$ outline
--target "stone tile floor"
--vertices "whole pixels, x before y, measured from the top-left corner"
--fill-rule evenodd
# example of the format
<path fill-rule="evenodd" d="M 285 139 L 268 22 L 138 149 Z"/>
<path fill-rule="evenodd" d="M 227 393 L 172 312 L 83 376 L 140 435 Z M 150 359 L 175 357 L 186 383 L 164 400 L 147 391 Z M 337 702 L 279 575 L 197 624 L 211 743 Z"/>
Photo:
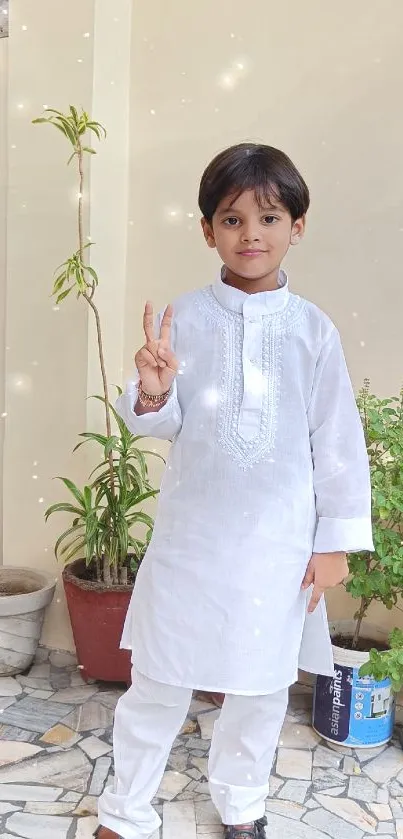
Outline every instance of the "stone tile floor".
<path fill-rule="evenodd" d="M 97 799 L 112 772 L 112 728 L 114 708 L 124 688 L 102 684 L 84 685 L 73 655 L 40 648 L 33 666 L 27 674 L 15 677 L 0 677 L 0 839 L 23 837 L 27 839 L 89 839 L 96 826 Z M 397 737 L 388 747 L 355 752 L 346 748 L 330 748 L 309 727 L 312 698 L 310 688 L 297 684 L 292 690 L 286 721 L 282 732 L 271 781 L 271 796 L 267 803 L 268 839 L 367 839 L 375 835 L 403 839 L 403 752 Z M 194 699 L 186 725 L 175 742 L 167 769 L 155 802 L 163 820 L 162 839 L 218 839 L 221 827 L 208 795 L 207 758 L 212 727 L 219 712 L 205 702 Z"/>

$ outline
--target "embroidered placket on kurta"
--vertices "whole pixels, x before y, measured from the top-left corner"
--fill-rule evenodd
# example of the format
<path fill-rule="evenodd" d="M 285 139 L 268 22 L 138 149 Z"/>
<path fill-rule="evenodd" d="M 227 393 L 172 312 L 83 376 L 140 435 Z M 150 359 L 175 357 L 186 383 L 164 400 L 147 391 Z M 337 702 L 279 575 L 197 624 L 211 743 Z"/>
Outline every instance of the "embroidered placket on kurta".
<path fill-rule="evenodd" d="M 243 329 L 242 364 L 243 382 L 243 396 L 239 414 L 238 427 L 238 433 L 240 437 L 247 441 L 253 440 L 259 432 L 263 404 L 267 399 L 267 377 L 263 374 L 262 362 L 263 326 L 262 317 L 253 311 L 253 306 L 248 306 L 254 301 L 246 300 L 243 309 L 244 322 Z"/>

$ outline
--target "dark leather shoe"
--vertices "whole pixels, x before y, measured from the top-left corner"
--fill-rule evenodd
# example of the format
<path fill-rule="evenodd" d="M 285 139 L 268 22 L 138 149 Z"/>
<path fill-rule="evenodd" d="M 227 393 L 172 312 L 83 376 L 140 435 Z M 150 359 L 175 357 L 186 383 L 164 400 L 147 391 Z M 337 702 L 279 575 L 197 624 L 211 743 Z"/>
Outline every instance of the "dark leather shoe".
<path fill-rule="evenodd" d="M 121 839 L 121 837 L 115 832 L 104 826 L 99 825 L 93 835 L 97 839 Z"/>
<path fill-rule="evenodd" d="M 239 825 L 224 826 L 225 829 L 224 834 L 225 839 L 266 839 L 265 827 L 267 826 L 267 817 L 261 817 L 263 818 L 247 824 Z"/>

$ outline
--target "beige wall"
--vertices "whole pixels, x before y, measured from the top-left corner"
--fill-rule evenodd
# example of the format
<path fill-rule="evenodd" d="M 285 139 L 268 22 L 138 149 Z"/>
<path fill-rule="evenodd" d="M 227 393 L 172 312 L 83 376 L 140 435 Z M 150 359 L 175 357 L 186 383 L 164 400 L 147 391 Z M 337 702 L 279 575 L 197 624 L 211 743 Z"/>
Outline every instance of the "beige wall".
<path fill-rule="evenodd" d="M 7 266 L 6 251 L 7 239 L 6 226 L 7 204 L 8 149 L 7 134 L 8 45 L 8 38 L 0 38 L 0 475 L 3 475 L 3 453 L 5 422 L 5 339 L 6 276 Z M 3 489 L 2 482 L 0 482 L 0 563 L 2 554 L 3 508 Z"/>
<path fill-rule="evenodd" d="M 66 109 L 70 102 L 79 102 L 90 109 L 92 96 L 92 39 L 83 39 L 83 33 L 92 26 L 93 0 L 80 0 L 80 14 L 72 14 L 71 6 L 59 3 L 57 16 L 52 2 L 22 0 L 11 5 L 9 49 L 9 123 L 8 266 L 6 300 L 6 428 L 4 458 L 4 564 L 29 565 L 48 570 L 57 577 L 59 571 L 53 557 L 53 545 L 62 521 L 44 524 L 45 507 L 60 498 L 60 487 L 52 480 L 55 475 L 67 475 L 81 481 L 85 473 L 79 458 L 70 456 L 80 430 L 85 430 L 87 382 L 87 318 L 85 310 L 71 299 L 56 312 L 50 295 L 54 268 L 69 256 L 75 245 L 73 219 L 77 191 L 71 170 L 65 165 L 70 152 L 54 128 L 31 126 L 31 120 L 41 114 L 44 105 Z M 47 622 L 44 639 L 61 647 L 72 646 L 68 616 L 59 585 Z"/>
<path fill-rule="evenodd" d="M 381 0 L 329 3 L 318 0 L 273 4 L 258 0 L 246 12 L 242 0 L 186 4 L 181 0 L 141 3 L 75 0 L 54 14 L 54 0 L 37 0 L 33 9 L 29 0 L 19 0 L 17 21 L 10 42 L 10 143 L 16 142 L 18 154 L 10 158 L 9 251 L 7 314 L 10 351 L 7 364 L 9 412 L 5 453 L 5 561 L 56 569 L 50 550 L 58 525 L 43 526 L 41 496 L 49 504 L 59 496 L 50 478 L 55 474 L 84 475 L 86 464 L 69 453 L 85 420 L 85 394 L 97 388 L 96 359 L 84 312 L 72 303 L 56 314 L 47 296 L 53 266 L 62 260 L 72 244 L 70 174 L 62 167 L 63 149 L 51 132 L 34 133 L 28 122 L 44 101 L 64 108 L 69 101 L 97 104 L 94 115 L 109 127 L 108 151 L 92 161 L 93 222 L 101 245 L 94 262 L 102 277 L 101 307 L 104 317 L 111 383 L 131 369 L 133 351 L 141 340 L 140 317 L 144 299 L 150 296 L 158 307 L 187 289 L 209 282 L 219 267 L 214 255 L 205 248 L 199 231 L 197 196 L 198 177 L 211 156 L 225 145 L 249 138 L 281 146 L 299 165 L 311 186 L 312 202 L 306 241 L 291 254 L 288 265 L 292 287 L 326 309 L 340 328 L 355 386 L 369 375 L 378 393 L 397 392 L 402 376 L 402 213 L 403 171 L 400 161 L 402 141 L 402 75 L 403 7 L 399 0 Z M 69 647 L 71 638 L 61 597 L 48 618 L 45 641 Z M 329 596 L 331 618 L 349 617 L 354 609 L 342 590 Z M 372 622 L 393 625 L 401 617 L 375 608 Z M 26 375 L 23 392 L 16 392 L 14 374 Z M 37 482 L 32 477 L 34 459 L 39 461 Z"/>

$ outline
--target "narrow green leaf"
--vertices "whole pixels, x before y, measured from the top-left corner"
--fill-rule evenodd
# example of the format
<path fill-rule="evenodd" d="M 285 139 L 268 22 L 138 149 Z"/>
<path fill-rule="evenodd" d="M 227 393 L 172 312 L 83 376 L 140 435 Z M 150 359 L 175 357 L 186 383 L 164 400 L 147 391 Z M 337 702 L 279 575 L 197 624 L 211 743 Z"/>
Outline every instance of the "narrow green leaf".
<path fill-rule="evenodd" d="M 92 277 L 97 286 L 99 283 L 99 281 L 98 276 L 95 270 L 90 266 L 85 266 L 85 268 Z"/>
<path fill-rule="evenodd" d="M 72 505 L 68 503 L 61 503 L 57 503 L 48 508 L 45 513 L 45 520 L 47 521 L 49 517 L 53 514 L 57 512 L 64 512 L 68 513 L 72 515 L 82 516 L 83 510 Z"/>
<path fill-rule="evenodd" d="M 59 294 L 56 300 L 56 304 L 58 304 L 69 295 L 72 290 L 72 287 L 69 287 L 69 288 L 65 290 Z"/>
<path fill-rule="evenodd" d="M 59 553 L 61 557 L 67 552 L 74 543 L 79 541 L 83 539 L 83 534 L 82 532 L 83 528 L 82 524 L 79 528 L 73 527 L 71 528 L 60 536 L 55 545 L 55 554 L 58 559 L 59 557 Z M 68 536 L 75 532 L 79 531 L 78 530 L 82 531 L 77 534 L 74 539 L 70 540 L 59 552 L 59 549 Z"/>
<path fill-rule="evenodd" d="M 64 483 L 66 487 L 73 495 L 80 504 L 85 507 L 84 497 L 74 482 L 67 478 L 59 477 L 60 480 Z"/>
<path fill-rule="evenodd" d="M 70 111 L 72 115 L 75 122 L 78 123 L 78 114 L 76 109 L 74 106 L 70 105 Z"/>

